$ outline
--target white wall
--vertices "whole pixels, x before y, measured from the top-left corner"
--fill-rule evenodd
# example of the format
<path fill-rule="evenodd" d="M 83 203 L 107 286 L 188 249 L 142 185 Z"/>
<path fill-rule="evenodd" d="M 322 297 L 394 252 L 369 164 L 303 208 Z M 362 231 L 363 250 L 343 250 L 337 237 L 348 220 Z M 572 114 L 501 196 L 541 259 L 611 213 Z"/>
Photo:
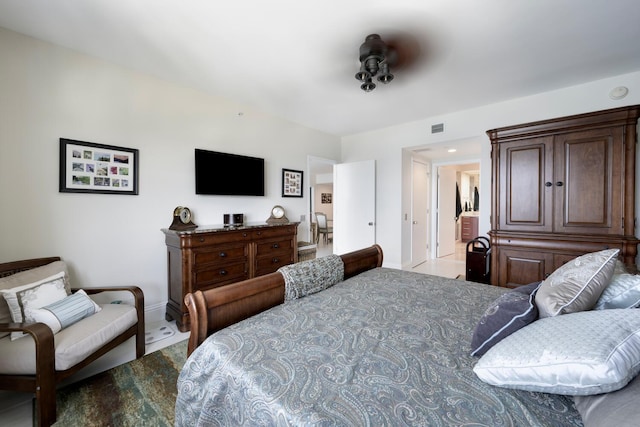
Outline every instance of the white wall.
<path fill-rule="evenodd" d="M 221 224 L 223 213 L 245 213 L 248 222 L 264 221 L 275 203 L 285 207 L 289 220 L 296 221 L 307 211 L 308 195 L 301 199 L 281 197 L 281 168 L 306 170 L 308 154 L 339 161 L 340 139 L 259 112 L 246 107 L 5 30 L 0 28 L 0 192 L 2 199 L 0 214 L 0 262 L 58 254 L 70 264 L 73 285 L 89 286 L 138 284 L 144 289 L 147 308 L 163 306 L 167 299 L 165 243 L 161 230 L 171 223 L 173 209 L 179 205 L 189 206 L 199 225 Z M 59 141 L 60 137 L 139 149 L 139 196 L 58 193 Z M 194 189 L 194 147 L 266 158 L 266 197 L 196 196 Z M 308 240 L 305 227 L 300 226 L 299 240 Z"/>
<path fill-rule="evenodd" d="M 377 240 L 385 252 L 385 265 L 399 267 L 410 260 L 410 224 L 403 220 L 410 198 L 410 157 L 403 149 L 431 143 L 474 138 L 484 141 L 480 158 L 481 195 L 490 195 L 490 146 L 485 131 L 496 127 L 640 103 L 640 72 L 463 111 L 342 138 L 341 145 L 338 138 L 287 122 L 226 100 L 220 99 L 5 30 L 0 28 L 0 192 L 3 201 L 0 211 L 0 262 L 56 254 L 70 262 L 73 282 L 79 286 L 138 283 L 145 291 L 147 306 L 166 302 L 166 266 L 164 240 L 160 229 L 169 225 L 173 208 L 178 205 L 191 206 L 197 224 L 221 224 L 223 213 L 245 213 L 248 221 L 264 221 L 274 203 L 283 205 L 292 221 L 307 213 L 308 199 L 281 198 L 281 168 L 305 170 L 308 155 L 347 162 L 376 159 L 376 206 Z M 140 196 L 66 194 L 58 192 L 58 139 L 62 137 L 140 149 Z M 200 196 L 194 194 L 193 149 L 197 147 L 266 158 L 266 194 L 265 198 Z M 489 230 L 489 196 L 481 197 L 480 234 Z M 631 92 L 623 101 L 612 101 L 607 97 L 611 87 L 626 85 Z M 445 123 L 445 133 L 432 135 L 429 128 L 435 123 Z M 300 240 L 308 239 L 302 226 Z"/>
<path fill-rule="evenodd" d="M 374 131 L 349 136 L 342 138 L 342 161 L 347 162 L 375 159 L 377 171 L 376 211 L 377 233 L 377 243 L 381 245 L 385 254 L 385 265 L 400 267 L 410 262 L 410 242 L 406 238 L 410 224 L 403 220 L 410 198 L 410 188 L 406 175 L 411 173 L 410 156 L 401 154 L 403 149 L 447 141 L 470 139 L 482 140 L 480 163 L 480 206 L 479 233 L 484 234 L 489 230 L 491 165 L 489 140 L 485 132 L 490 129 L 533 121 L 631 105 L 640 104 L 640 71 L 632 73 L 495 104 L 435 117 Z M 608 96 L 610 89 L 621 85 L 629 87 L 629 95 L 621 101 L 613 101 Z M 445 132 L 432 135 L 430 129 L 434 123 L 444 123 Z M 466 159 L 463 154 L 455 163 L 463 163 Z M 640 205 L 640 195 L 635 198 Z M 424 102 L 437 102 L 432 99 Z"/>
<path fill-rule="evenodd" d="M 314 204 L 315 208 L 315 212 L 321 212 L 325 214 L 329 219 L 333 219 L 333 184 L 317 184 L 314 189 L 315 195 Z M 331 195 L 331 203 L 322 203 L 321 196 L 322 198 L 322 193 L 327 193 Z M 315 216 L 314 219 L 315 222 Z"/>

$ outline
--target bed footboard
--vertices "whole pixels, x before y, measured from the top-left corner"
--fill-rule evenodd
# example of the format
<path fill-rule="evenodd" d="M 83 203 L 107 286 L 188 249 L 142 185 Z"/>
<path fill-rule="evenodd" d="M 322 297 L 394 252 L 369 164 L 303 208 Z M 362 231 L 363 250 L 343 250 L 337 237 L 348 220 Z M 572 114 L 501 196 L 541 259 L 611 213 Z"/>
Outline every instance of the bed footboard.
<path fill-rule="evenodd" d="M 188 293 L 185 297 L 185 303 L 189 312 L 191 332 L 187 351 L 188 355 L 212 333 L 284 302 L 285 283 L 282 274 L 275 272 L 266 275 L 227 285 L 203 291 Z M 344 275 L 346 279 L 365 271 L 382 266 L 383 256 L 381 247 L 376 245 L 367 248 L 341 255 L 344 265 Z"/>

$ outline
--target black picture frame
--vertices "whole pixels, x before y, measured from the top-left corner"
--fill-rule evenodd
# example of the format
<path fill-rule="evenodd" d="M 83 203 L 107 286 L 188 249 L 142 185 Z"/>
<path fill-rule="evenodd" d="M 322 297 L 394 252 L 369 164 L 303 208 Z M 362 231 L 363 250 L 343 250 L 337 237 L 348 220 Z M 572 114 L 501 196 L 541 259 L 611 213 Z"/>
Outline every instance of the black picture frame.
<path fill-rule="evenodd" d="M 287 169 L 282 169 L 282 197 L 303 197 L 303 171 Z"/>
<path fill-rule="evenodd" d="M 135 149 L 62 138 L 60 137 L 59 192 L 72 193 L 119 194 L 126 195 L 138 195 L 139 151 Z"/>

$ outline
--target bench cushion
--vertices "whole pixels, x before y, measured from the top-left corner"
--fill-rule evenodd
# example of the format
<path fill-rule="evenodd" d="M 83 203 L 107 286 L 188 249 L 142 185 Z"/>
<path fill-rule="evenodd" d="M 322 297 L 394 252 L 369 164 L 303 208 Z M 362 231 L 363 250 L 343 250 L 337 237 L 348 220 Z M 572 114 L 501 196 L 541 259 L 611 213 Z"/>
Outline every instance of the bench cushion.
<path fill-rule="evenodd" d="M 101 311 L 76 323 L 61 331 L 54 336 L 55 344 L 55 370 L 60 371 L 69 369 L 93 353 L 99 348 L 119 335 L 138 321 L 135 307 L 125 304 L 102 304 Z M 4 374 L 35 374 L 35 347 L 32 337 L 28 336 L 18 340 L 11 341 L 9 337 L 0 338 L 0 371 Z"/>

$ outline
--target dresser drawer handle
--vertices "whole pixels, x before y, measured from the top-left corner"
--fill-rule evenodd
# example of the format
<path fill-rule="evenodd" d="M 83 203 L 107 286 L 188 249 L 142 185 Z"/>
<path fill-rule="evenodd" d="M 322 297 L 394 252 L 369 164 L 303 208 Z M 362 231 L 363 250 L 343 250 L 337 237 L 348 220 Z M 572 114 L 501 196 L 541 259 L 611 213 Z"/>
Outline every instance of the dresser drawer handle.
<path fill-rule="evenodd" d="M 273 258 L 272 261 L 273 264 L 276 264 L 280 262 L 279 258 Z"/>
<path fill-rule="evenodd" d="M 243 237 L 247 237 L 247 233 L 245 233 L 247 232 L 243 233 Z"/>
<path fill-rule="evenodd" d="M 219 274 L 222 276 L 223 276 L 227 275 L 227 271 L 225 270 L 220 270 Z"/>
<path fill-rule="evenodd" d="M 273 249 L 276 249 L 280 247 L 281 246 L 277 243 L 274 243 L 272 246 Z"/>
<path fill-rule="evenodd" d="M 219 256 L 222 258 L 228 257 L 226 256 L 228 255 L 224 252 L 220 252 Z"/>
<path fill-rule="evenodd" d="M 200 239 L 199 237 L 199 242 L 204 242 L 205 240 L 202 236 Z"/>

